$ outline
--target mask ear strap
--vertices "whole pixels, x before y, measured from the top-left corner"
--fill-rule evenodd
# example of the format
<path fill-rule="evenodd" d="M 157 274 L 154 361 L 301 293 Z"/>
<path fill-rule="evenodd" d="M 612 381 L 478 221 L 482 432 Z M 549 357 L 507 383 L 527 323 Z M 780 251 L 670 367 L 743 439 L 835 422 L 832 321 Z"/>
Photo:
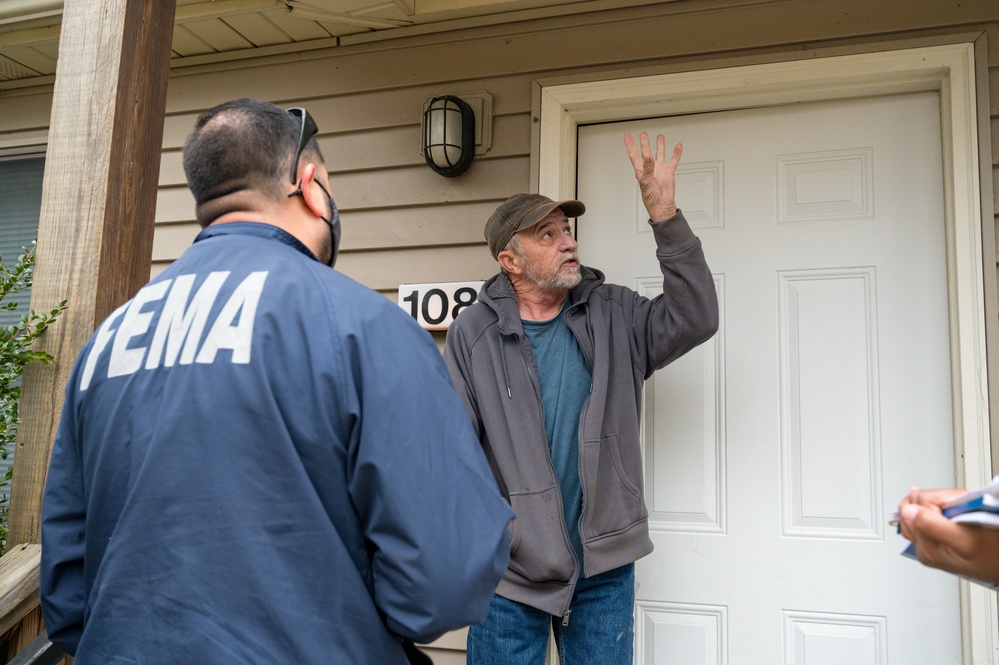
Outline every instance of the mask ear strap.
<path fill-rule="evenodd" d="M 332 250 L 330 259 L 327 265 L 333 267 L 338 255 L 341 232 L 341 223 L 338 208 L 331 194 L 326 192 L 330 203 L 331 215 L 330 219 L 326 220 L 329 226 L 332 239 Z M 317 181 L 321 188 L 326 191 L 324 187 Z"/>

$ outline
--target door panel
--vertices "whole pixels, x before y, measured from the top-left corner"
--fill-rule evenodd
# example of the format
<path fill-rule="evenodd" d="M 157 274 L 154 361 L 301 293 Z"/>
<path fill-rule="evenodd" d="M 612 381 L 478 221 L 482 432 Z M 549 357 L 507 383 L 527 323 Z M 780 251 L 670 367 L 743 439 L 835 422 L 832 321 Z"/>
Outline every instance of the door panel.
<path fill-rule="evenodd" d="M 656 552 L 639 562 L 636 600 L 636 661 L 643 665 L 716 663 L 797 665 L 959 663 L 961 656 L 958 582 L 899 556 L 905 542 L 886 525 L 886 514 L 911 485 L 950 486 L 954 479 L 939 98 L 934 92 L 689 115 L 578 128 L 578 196 L 588 207 L 577 226 L 582 261 L 606 271 L 608 279 L 653 296 L 661 286 L 651 233 L 621 137 L 625 131 L 665 133 L 668 145 L 683 142 L 677 200 L 702 242 L 719 291 L 722 327 L 715 337 L 648 381 L 643 427 L 647 497 Z"/>

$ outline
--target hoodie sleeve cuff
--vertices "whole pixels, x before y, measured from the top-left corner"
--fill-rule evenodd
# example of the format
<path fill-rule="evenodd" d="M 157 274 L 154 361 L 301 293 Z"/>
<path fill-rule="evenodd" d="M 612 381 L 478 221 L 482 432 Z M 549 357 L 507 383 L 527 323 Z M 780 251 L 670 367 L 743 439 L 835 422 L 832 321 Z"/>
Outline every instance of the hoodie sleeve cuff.
<path fill-rule="evenodd" d="M 662 221 L 649 220 L 649 224 L 653 230 L 657 244 L 660 249 L 685 246 L 698 239 L 691 229 L 680 209 L 671 217 Z"/>

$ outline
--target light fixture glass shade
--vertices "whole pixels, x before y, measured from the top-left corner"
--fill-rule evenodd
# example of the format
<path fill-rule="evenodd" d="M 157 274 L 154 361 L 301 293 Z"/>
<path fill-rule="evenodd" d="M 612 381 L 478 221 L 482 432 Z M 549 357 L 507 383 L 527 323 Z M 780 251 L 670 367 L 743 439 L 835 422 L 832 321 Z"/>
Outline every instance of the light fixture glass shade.
<path fill-rule="evenodd" d="M 424 113 L 423 124 L 423 151 L 426 162 L 434 171 L 447 177 L 454 177 L 464 172 L 471 165 L 475 148 L 474 113 L 471 107 L 458 97 L 447 95 L 432 99 Z"/>

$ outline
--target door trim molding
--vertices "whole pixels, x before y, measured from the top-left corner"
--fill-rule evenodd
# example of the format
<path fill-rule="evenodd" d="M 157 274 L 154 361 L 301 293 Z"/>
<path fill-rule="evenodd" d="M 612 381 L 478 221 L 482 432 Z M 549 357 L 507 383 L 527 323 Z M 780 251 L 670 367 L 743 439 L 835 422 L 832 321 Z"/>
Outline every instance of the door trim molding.
<path fill-rule="evenodd" d="M 537 159 L 538 191 L 557 200 L 575 197 L 577 127 L 582 124 L 788 104 L 936 90 L 940 95 L 950 330 L 956 484 L 972 488 L 988 483 L 992 474 L 986 345 L 985 278 L 983 260 L 979 130 L 974 43 L 956 44 L 786 62 L 551 85 L 540 82 L 540 139 Z M 963 662 L 993 663 L 999 644 L 999 614 L 995 592 L 961 581 Z"/>

